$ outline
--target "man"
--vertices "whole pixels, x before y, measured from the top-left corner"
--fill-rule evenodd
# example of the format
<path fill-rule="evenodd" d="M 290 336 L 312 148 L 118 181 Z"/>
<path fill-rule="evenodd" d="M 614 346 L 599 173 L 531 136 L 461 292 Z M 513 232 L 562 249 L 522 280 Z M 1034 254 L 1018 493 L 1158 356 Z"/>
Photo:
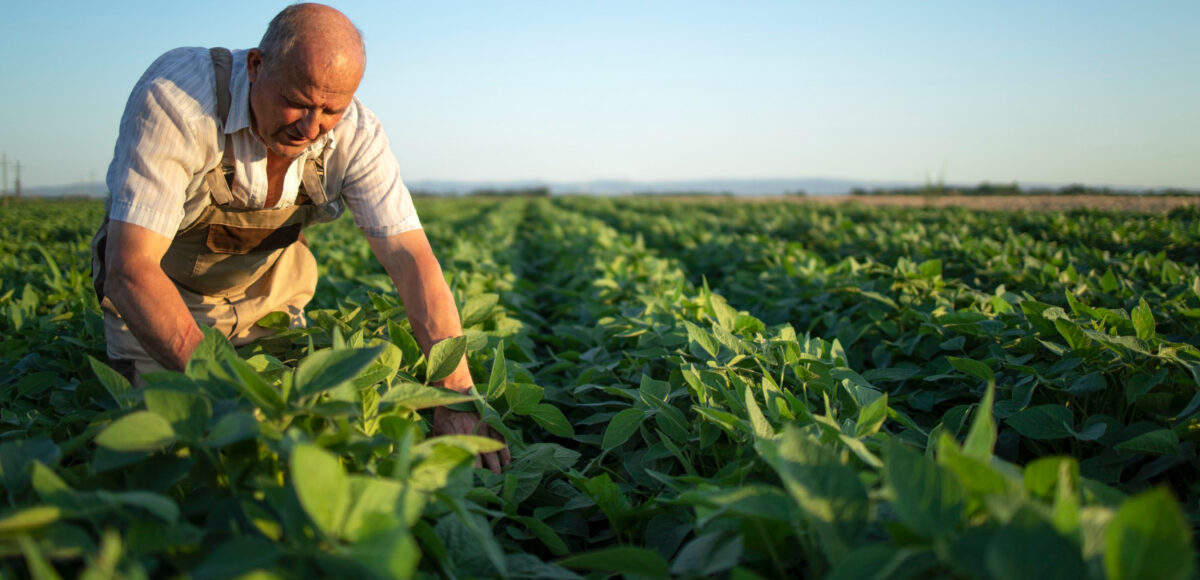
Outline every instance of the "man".
<path fill-rule="evenodd" d="M 273 19 L 258 48 L 232 52 L 222 49 L 180 48 L 161 56 L 138 81 L 127 104 L 107 179 L 110 195 L 108 217 L 94 239 L 93 275 L 104 313 L 108 355 L 115 368 L 132 377 L 156 369 L 182 370 L 202 337 L 198 321 L 224 332 L 237 346 L 267 333 L 254 324 L 269 312 L 287 311 L 298 326 L 316 285 L 316 267 L 301 232 L 305 225 L 335 219 L 348 207 L 397 288 L 420 346 L 427 352 L 435 342 L 462 334 L 456 306 L 427 240 L 378 120 L 354 95 L 365 68 L 365 52 L 360 33 L 344 14 L 322 4 L 299 4 L 288 7 Z M 502 439 L 475 415 L 437 408 L 433 420 L 434 434 L 475 432 Z M 473 383 L 464 358 L 442 385 L 453 390 L 469 390 Z M 476 461 L 497 472 L 509 459 L 507 449 Z"/>

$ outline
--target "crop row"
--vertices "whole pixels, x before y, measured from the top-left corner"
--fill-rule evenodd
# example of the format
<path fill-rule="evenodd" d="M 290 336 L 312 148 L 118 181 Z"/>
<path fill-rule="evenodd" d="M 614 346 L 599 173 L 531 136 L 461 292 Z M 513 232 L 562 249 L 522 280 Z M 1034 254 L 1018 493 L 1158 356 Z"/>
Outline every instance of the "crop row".
<path fill-rule="evenodd" d="M 98 214 L 96 206 L 26 205 L 3 217 L 0 318 L 0 404 L 0 569 L 20 575 L 259 577 L 382 576 L 565 578 L 611 573 L 645 577 L 1026 578 L 1030 577 L 1189 578 L 1195 570 L 1191 534 L 1199 515 L 1195 457 L 1200 284 L 1192 249 L 1200 237 L 1194 216 L 1041 215 L 630 200 L 556 199 L 420 199 L 423 222 L 459 300 L 466 334 L 423 356 L 384 273 L 348 220 L 318 227 L 309 236 L 323 273 L 306 329 L 279 329 L 278 337 L 237 351 L 210 335 L 185 373 L 163 374 L 138 391 L 103 367 L 97 314 L 86 274 L 86 243 Z M 492 445 L 472 437 L 430 438 L 422 410 L 438 404 L 473 405 L 508 439 L 515 462 L 501 475 L 471 468 L 471 455 Z M 474 401 L 425 386 L 466 351 L 480 392 Z"/>

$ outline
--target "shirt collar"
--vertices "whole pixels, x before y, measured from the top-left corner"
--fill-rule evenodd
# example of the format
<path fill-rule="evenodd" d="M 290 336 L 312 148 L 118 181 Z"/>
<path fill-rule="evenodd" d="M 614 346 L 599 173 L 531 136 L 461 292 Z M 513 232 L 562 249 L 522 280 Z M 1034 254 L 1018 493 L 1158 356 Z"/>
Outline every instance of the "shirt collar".
<path fill-rule="evenodd" d="M 231 96 L 230 109 L 224 127 L 224 134 L 233 134 L 246 129 L 252 139 L 257 139 L 251 128 L 251 119 L 249 103 L 249 96 L 250 82 L 248 78 L 246 58 L 247 50 L 234 50 L 233 54 L 230 87 Z M 324 148 L 331 150 L 336 148 L 336 144 L 332 130 L 306 148 L 306 152 Z"/>

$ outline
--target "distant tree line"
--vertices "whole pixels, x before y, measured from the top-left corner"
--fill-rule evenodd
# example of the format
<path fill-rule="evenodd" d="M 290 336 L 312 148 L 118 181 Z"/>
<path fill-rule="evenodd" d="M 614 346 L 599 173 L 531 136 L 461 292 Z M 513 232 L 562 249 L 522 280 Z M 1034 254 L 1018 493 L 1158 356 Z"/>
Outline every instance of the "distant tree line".
<path fill-rule="evenodd" d="M 1079 184 L 1072 184 L 1056 188 L 1038 187 L 1023 189 L 1015 182 L 1008 184 L 994 184 L 985 181 L 975 186 L 955 186 L 938 184 L 904 188 L 900 187 L 867 189 L 855 188 L 850 193 L 855 196 L 892 195 L 947 196 L 953 195 L 974 196 L 1009 195 L 1061 195 L 1065 196 L 1088 195 L 1153 195 L 1176 196 L 1200 196 L 1200 191 L 1189 190 L 1180 188 L 1167 188 L 1152 190 L 1132 190 L 1090 186 Z"/>
<path fill-rule="evenodd" d="M 550 188 L 545 186 L 538 187 L 512 188 L 480 188 L 469 191 L 464 195 L 473 197 L 547 197 L 551 195 Z M 462 192 L 415 189 L 411 189 L 410 194 L 416 197 L 432 197 L 455 196 L 463 195 Z"/>
<path fill-rule="evenodd" d="M 469 192 L 467 196 L 476 197 L 550 197 L 550 187 L 542 186 L 537 187 L 511 188 L 483 188 L 475 189 Z"/>
<path fill-rule="evenodd" d="M 659 191 L 643 190 L 641 191 L 634 191 L 629 195 L 636 196 L 681 197 L 694 197 L 698 196 L 717 197 L 734 197 L 734 192 L 724 191 L 694 190 L 664 191 Z"/>

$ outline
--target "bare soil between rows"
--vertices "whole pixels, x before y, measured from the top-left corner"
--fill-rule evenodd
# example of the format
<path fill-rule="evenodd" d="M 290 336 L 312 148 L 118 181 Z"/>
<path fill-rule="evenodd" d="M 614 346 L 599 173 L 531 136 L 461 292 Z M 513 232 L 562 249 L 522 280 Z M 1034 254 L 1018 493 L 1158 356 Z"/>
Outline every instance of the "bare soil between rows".
<path fill-rule="evenodd" d="M 1120 195 L 1029 195 L 973 196 L 953 195 L 941 196 L 896 195 L 858 196 L 841 195 L 837 196 L 813 196 L 794 198 L 796 202 L 825 204 L 856 203 L 872 206 L 926 207 L 962 207 L 978 210 L 1009 211 L 1065 211 L 1077 209 L 1091 209 L 1137 213 L 1165 213 L 1177 208 L 1200 206 L 1200 196 Z"/>

